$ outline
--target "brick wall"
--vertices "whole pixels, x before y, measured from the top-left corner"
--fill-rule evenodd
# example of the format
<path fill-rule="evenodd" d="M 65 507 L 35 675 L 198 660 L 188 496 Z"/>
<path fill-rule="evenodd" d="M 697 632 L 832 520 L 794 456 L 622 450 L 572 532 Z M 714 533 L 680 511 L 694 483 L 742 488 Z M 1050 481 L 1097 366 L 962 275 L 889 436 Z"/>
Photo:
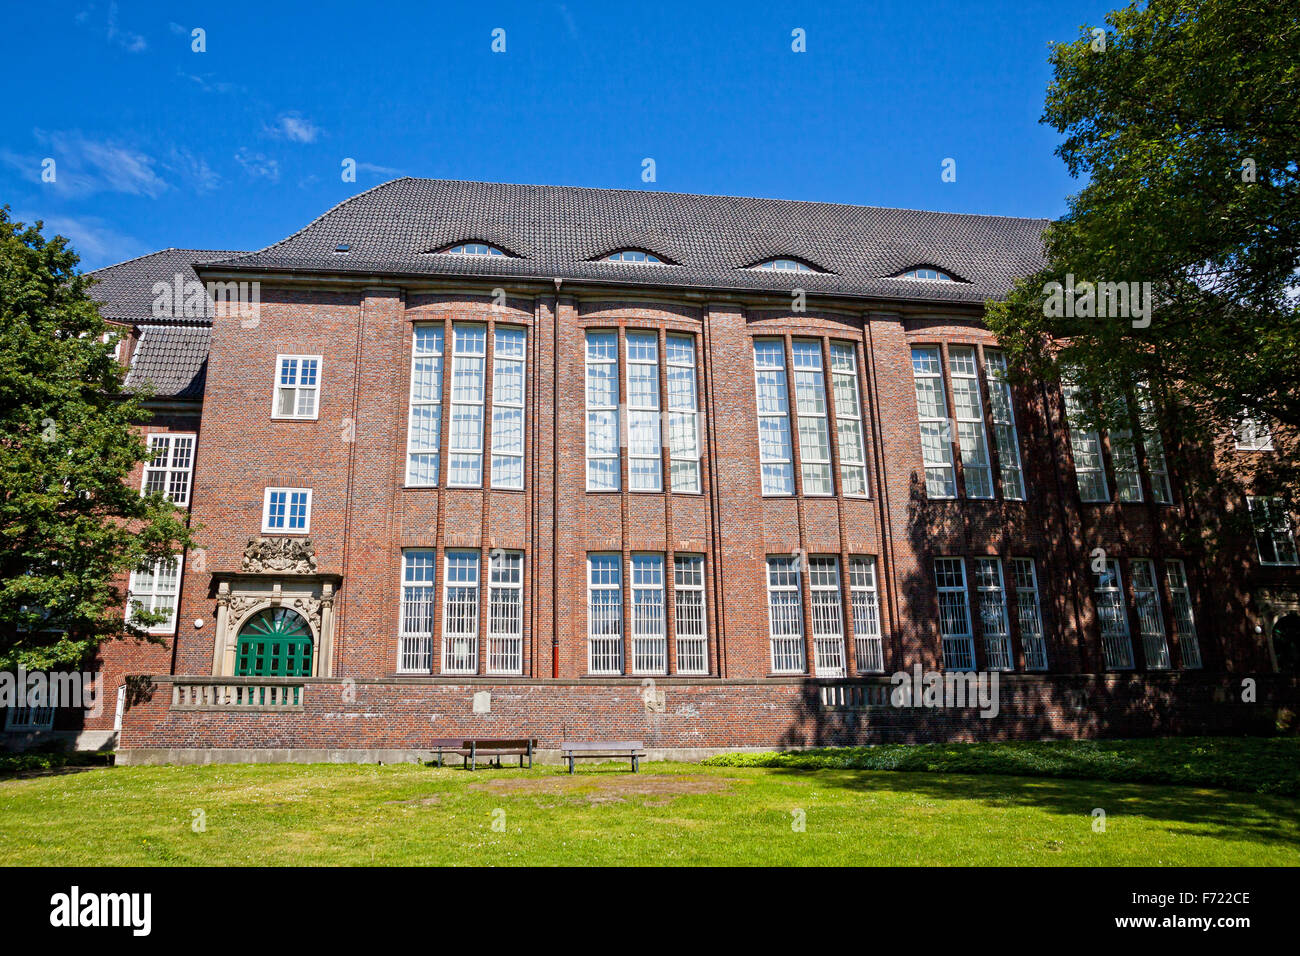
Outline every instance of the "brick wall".
<path fill-rule="evenodd" d="M 427 756 L 430 738 L 460 735 L 537 737 L 540 749 L 557 750 L 562 740 L 641 740 L 651 750 L 707 751 L 760 747 L 796 747 L 955 740 L 1127 737 L 1186 733 L 1267 733 L 1272 729 L 1277 709 L 1284 701 L 1295 707 L 1296 681 L 1276 678 L 1261 681 L 1257 703 L 1243 703 L 1236 681 L 1204 674 L 1169 674 L 1147 679 L 1114 675 L 1056 678 L 1013 675 L 1001 680 L 998 715 L 984 719 L 976 709 L 897 708 L 885 703 L 891 684 L 885 679 L 841 684 L 785 678 L 757 681 L 660 680 L 649 696 L 642 685 L 614 680 L 469 682 L 433 678 L 396 681 L 307 680 L 300 710 L 273 713 L 172 709 L 173 678 L 144 679 L 132 688 L 119 758 L 123 762 L 202 761 L 214 758 L 201 751 L 318 751 L 330 751 L 332 759 L 363 759 L 382 751 Z M 875 692 L 865 707 L 823 701 L 823 693 L 868 688 Z M 490 693 L 490 713 L 474 713 L 473 696 Z"/>
<path fill-rule="evenodd" d="M 705 555 L 710 680 L 694 683 L 687 693 L 696 705 L 729 695 L 721 679 L 768 682 L 771 665 L 764 570 L 766 555 L 798 553 L 838 555 L 848 614 L 847 559 L 852 555 L 876 556 L 886 671 L 940 664 L 933 556 L 1032 556 L 1038 570 L 1051 671 L 1062 675 L 1097 674 L 1103 669 L 1088 568 L 1089 554 L 1100 546 L 1111 557 L 1183 558 L 1189 573 L 1206 671 L 1254 672 L 1271 666 L 1248 604 L 1254 569 L 1246 562 L 1207 564 L 1182 533 L 1187 507 L 1177 488 L 1177 449 L 1169 448 L 1176 505 L 1122 504 L 1079 504 L 1059 396 L 1042 388 L 1016 388 L 1015 405 L 1028 501 L 926 500 L 910 356 L 912 344 L 994 346 L 977 310 L 957 306 L 944 313 L 823 308 L 797 313 L 773 300 L 651 295 L 644 290 L 512 288 L 504 306 L 474 291 L 359 287 L 337 291 L 263 283 L 259 322 L 219 317 L 215 322 L 192 504 L 204 558 L 186 561 L 173 666 L 154 658 L 138 671 L 211 674 L 216 612 L 214 575 L 237 573 L 246 540 L 260 533 L 263 490 L 270 485 L 313 489 L 311 529 L 320 572 L 339 576 L 333 677 L 378 682 L 396 675 L 402 547 L 437 548 L 439 598 L 445 547 L 481 549 L 506 548 L 525 552 L 524 677 L 577 680 L 587 673 L 585 555 L 593 551 L 664 553 L 669 571 L 674 551 Z M 412 323 L 504 323 L 528 329 L 524 491 L 446 488 L 450 361 L 444 372 L 442 478 L 439 489 L 403 487 Z M 584 335 L 587 328 L 689 333 L 695 340 L 701 431 L 703 494 L 630 493 L 624 452 L 620 493 L 585 491 Z M 754 336 L 847 342 L 857 349 L 870 489 L 869 498 L 761 495 L 752 349 Z M 322 355 L 319 413 L 315 421 L 275 420 L 270 415 L 276 353 Z M 371 685 L 385 709 L 432 705 L 441 692 L 401 682 Z M 564 693 L 592 709 L 634 696 L 638 678 Z M 1160 592 L 1175 670 L 1180 662 L 1168 591 Z M 1145 671 L 1130 590 L 1128 605 L 1139 675 Z M 194 725 L 210 729 L 256 719 L 241 715 Z M 1010 616 L 1017 668 L 1025 666 L 1013 610 Z M 971 590 L 978 664 L 986 664 Z M 832 429 L 832 465 L 839 490 L 838 452 Z M 631 604 L 624 574 L 625 635 Z M 480 634 L 486 634 L 487 602 L 482 600 Z M 674 605 L 669 572 L 664 606 Z M 805 638 L 811 612 L 804 587 Z M 783 706 L 793 691 L 772 690 Z"/>

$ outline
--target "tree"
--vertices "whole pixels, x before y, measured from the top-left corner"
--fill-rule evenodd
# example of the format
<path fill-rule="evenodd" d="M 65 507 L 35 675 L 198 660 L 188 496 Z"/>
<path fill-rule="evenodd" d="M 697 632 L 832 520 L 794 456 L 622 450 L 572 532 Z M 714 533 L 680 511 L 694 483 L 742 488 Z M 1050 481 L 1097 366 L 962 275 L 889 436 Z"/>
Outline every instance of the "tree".
<path fill-rule="evenodd" d="M 147 418 L 140 396 L 123 391 L 123 370 L 112 355 L 117 333 L 103 320 L 90 296 L 91 279 L 76 270 L 79 258 L 62 237 L 45 240 L 40 221 L 31 227 L 10 220 L 8 207 L 0 206 L 0 474 L 4 483 L 0 501 L 0 668 L 46 669 L 81 665 L 100 642 L 115 637 L 144 637 L 144 628 L 161 623 L 165 615 L 141 612 L 126 623 L 121 577 L 145 563 L 178 554 L 192 543 L 184 514 L 159 495 L 144 497 L 125 479 L 149 454 L 135 426 Z"/>
<path fill-rule="evenodd" d="M 1054 69 L 1042 120 L 1065 135 L 1057 151 L 1073 176 L 1087 175 L 1089 181 L 1045 234 L 1045 269 L 1017 284 L 1005 301 L 989 303 L 989 320 L 1022 377 L 1068 378 L 1093 400 L 1083 412 L 1090 426 L 1137 426 L 1133 385 L 1146 381 L 1160 400 L 1164 422 L 1179 444 L 1227 443 L 1242 414 L 1273 424 L 1276 454 L 1249 477 L 1296 497 L 1300 414 L 1300 169 L 1300 9 L 1293 0 L 1154 0 L 1109 13 L 1106 32 L 1084 27 L 1077 41 L 1056 45 L 1049 59 Z M 1114 286 L 1107 297 L 1081 283 L 1122 282 L 1125 294 L 1149 288 L 1155 307 L 1148 315 L 1125 314 Z M 1226 458 L 1207 454 L 1199 477 L 1206 485 L 1222 484 Z M 1059 311 L 1053 282 L 1074 287 L 1083 314 Z"/>

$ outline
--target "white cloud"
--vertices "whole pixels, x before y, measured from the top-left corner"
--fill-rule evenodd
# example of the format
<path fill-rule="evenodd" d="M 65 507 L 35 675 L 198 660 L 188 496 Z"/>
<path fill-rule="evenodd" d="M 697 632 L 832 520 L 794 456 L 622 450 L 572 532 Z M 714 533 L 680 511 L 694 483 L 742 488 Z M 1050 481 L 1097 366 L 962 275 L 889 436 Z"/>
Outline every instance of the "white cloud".
<path fill-rule="evenodd" d="M 117 25 L 118 8 L 116 3 L 110 3 L 108 11 L 108 22 L 107 39 L 131 53 L 143 52 L 147 47 L 147 43 L 144 37 L 130 31 L 119 29 Z"/>
<path fill-rule="evenodd" d="M 362 162 L 357 164 L 358 171 L 370 173 L 380 176 L 399 176 L 403 174 L 402 170 L 394 168 L 382 166 L 366 162 Z"/>
<path fill-rule="evenodd" d="M 191 74 L 178 70 L 176 75 L 196 83 L 201 91 L 207 93 L 221 93 L 242 92 L 246 89 L 239 84 L 226 81 L 216 81 L 211 78 L 215 75 L 211 73 L 197 74 Z"/>
<path fill-rule="evenodd" d="M 210 168 L 205 159 L 195 156 L 188 148 L 172 146 L 164 166 L 170 171 L 174 172 L 183 180 L 190 184 L 198 193 L 205 193 L 217 188 L 221 180 L 220 175 Z"/>
<path fill-rule="evenodd" d="M 99 192 L 117 192 L 154 198 L 170 187 L 154 170 L 155 159 L 146 153 L 110 140 L 89 139 L 76 131 L 44 131 L 40 129 L 33 131 L 41 152 L 28 155 L 0 149 L 0 161 L 13 168 L 26 180 L 37 183 L 67 195 L 78 196 Z M 42 162 L 48 158 L 54 160 L 54 182 L 42 181 Z"/>
<path fill-rule="evenodd" d="M 259 153 L 254 153 L 246 147 L 240 147 L 234 157 L 237 162 L 254 178 L 265 178 L 272 182 L 278 182 L 280 174 L 278 161 Z"/>
<path fill-rule="evenodd" d="M 38 219 L 44 219 L 42 233 L 49 240 L 58 234 L 68 238 L 70 246 L 82 259 L 81 268 L 88 271 L 138 256 L 149 250 L 138 239 L 118 232 L 104 220 L 96 217 L 80 217 L 57 215 L 43 217 L 39 215 L 15 212 L 14 219 L 31 224 Z"/>
<path fill-rule="evenodd" d="M 314 142 L 319 134 L 319 129 L 310 121 L 294 110 L 280 115 L 273 126 L 266 126 L 266 131 L 276 138 L 282 138 L 301 143 L 309 143 Z"/>

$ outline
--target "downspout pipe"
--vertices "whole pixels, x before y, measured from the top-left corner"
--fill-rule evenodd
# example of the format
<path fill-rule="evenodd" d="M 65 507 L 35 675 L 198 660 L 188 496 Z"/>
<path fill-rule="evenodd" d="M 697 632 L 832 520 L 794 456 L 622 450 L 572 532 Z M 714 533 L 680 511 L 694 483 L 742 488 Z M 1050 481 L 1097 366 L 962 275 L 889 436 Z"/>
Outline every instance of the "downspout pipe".
<path fill-rule="evenodd" d="M 560 297 L 563 279 L 557 277 L 553 279 L 555 287 L 555 304 L 552 320 L 552 367 L 553 414 L 552 419 L 553 453 L 551 536 L 552 586 L 552 655 L 551 678 L 556 679 L 560 677 L 559 658 L 558 616 L 555 606 L 556 587 L 558 576 L 556 563 L 558 556 L 558 527 L 559 477 L 558 473 L 559 447 L 558 425 L 559 421 L 558 340 Z"/>

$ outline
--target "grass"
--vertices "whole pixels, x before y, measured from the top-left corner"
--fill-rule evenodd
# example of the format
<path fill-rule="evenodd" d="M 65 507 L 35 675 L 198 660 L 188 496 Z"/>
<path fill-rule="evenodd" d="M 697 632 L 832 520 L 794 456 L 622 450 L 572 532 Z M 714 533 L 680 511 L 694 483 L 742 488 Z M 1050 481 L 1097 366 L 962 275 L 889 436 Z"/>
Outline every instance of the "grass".
<path fill-rule="evenodd" d="M 0 781 L 0 865 L 374 865 L 402 864 L 505 865 L 815 864 L 960 865 L 1300 865 L 1300 800 L 1275 795 L 1119 782 L 974 775 L 651 763 L 632 776 L 623 765 L 598 765 L 570 778 L 559 769 L 465 771 L 408 765 L 239 765 L 103 768 Z M 1106 810 L 1106 832 L 1094 831 L 1093 808 Z M 805 829 L 794 829 L 801 811 Z"/>
<path fill-rule="evenodd" d="M 796 752 L 723 754 L 704 761 L 711 766 L 819 769 L 850 769 L 967 774 L 991 774 L 1203 786 L 1248 792 L 1300 796 L 1300 738 L 1172 738 L 1088 741 L 1054 741 L 960 744 L 888 745 L 865 748 L 827 748 Z"/>

